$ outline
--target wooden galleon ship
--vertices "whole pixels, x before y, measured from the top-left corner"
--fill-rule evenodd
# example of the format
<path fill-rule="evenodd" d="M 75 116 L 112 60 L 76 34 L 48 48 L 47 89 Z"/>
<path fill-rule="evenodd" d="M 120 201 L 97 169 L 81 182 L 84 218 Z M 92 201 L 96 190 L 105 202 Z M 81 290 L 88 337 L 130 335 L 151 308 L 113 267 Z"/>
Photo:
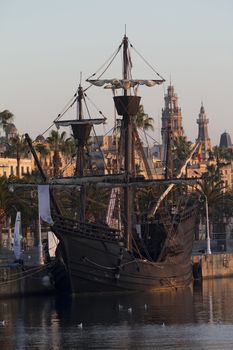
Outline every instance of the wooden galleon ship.
<path fill-rule="evenodd" d="M 160 85 L 164 82 L 163 78 L 148 80 L 132 79 L 130 48 L 132 47 L 126 34 L 116 52 L 122 52 L 123 71 L 121 79 L 87 80 L 92 85 L 111 89 L 114 94 L 113 98 L 116 110 L 121 120 L 120 144 L 123 151 L 121 155 L 121 165 L 118 173 L 105 175 L 86 176 L 83 171 L 84 165 L 85 147 L 90 135 L 93 126 L 106 121 L 102 118 L 94 119 L 83 117 L 83 100 L 86 94 L 80 84 L 76 100 L 78 108 L 76 119 L 68 120 L 60 120 L 55 123 L 59 126 L 70 126 L 77 145 L 77 163 L 74 176 L 46 181 L 53 186 L 79 186 L 80 213 L 78 218 L 64 215 L 59 208 L 59 201 L 53 198 L 53 209 L 52 214 L 54 223 L 51 228 L 59 240 L 56 257 L 56 262 L 53 272 L 56 285 L 58 289 L 75 294 L 82 293 L 163 290 L 188 287 L 192 281 L 191 253 L 196 224 L 196 205 L 188 200 L 191 195 L 187 189 L 186 198 L 179 207 L 177 198 L 169 196 L 169 189 L 182 183 L 189 184 L 189 180 L 182 177 L 182 171 L 178 177 L 167 176 L 163 179 L 146 178 L 136 174 L 134 160 L 135 142 L 139 140 L 135 124 L 135 117 L 138 112 L 141 97 L 137 95 L 138 87 L 148 87 Z M 121 225 L 117 228 L 110 226 L 108 221 L 103 223 L 91 222 L 87 219 L 85 208 L 85 187 L 91 184 L 103 187 L 109 187 L 112 195 L 121 197 L 120 213 L 119 218 Z M 148 208 L 148 212 L 138 215 L 136 221 L 134 216 L 135 191 L 140 188 L 163 186 L 167 188 L 154 207 Z M 171 144 L 168 138 L 167 147 Z M 121 91 L 120 96 L 115 93 Z M 168 130 L 167 137 L 171 135 Z"/>

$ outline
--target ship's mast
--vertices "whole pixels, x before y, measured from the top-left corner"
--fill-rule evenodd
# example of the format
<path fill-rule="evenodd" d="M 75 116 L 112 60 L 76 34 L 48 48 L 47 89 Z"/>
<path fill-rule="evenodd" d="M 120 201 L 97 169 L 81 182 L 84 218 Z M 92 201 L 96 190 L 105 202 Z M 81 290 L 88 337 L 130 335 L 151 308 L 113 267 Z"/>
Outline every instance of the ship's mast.
<path fill-rule="evenodd" d="M 140 97 L 136 96 L 130 96 L 128 93 L 127 83 L 131 78 L 131 74 L 129 58 L 128 43 L 128 38 L 124 35 L 123 42 L 123 82 L 125 82 L 123 90 L 123 96 L 118 96 L 114 97 L 115 104 L 118 114 L 123 116 L 122 125 L 123 129 L 124 147 L 124 165 L 126 186 L 124 188 L 124 216 L 123 221 L 124 223 L 125 241 L 127 249 L 130 251 L 132 250 L 132 190 L 129 184 L 129 179 L 133 174 L 132 156 L 133 148 L 132 142 L 133 122 L 133 117 L 137 114 L 139 107 Z"/>
<path fill-rule="evenodd" d="M 78 141 L 76 139 L 76 143 L 77 141 L 78 142 L 77 149 L 76 167 L 75 171 L 75 175 L 80 176 L 78 177 L 83 177 L 84 169 L 84 147 L 85 139 L 83 138 L 79 138 Z M 85 185 L 80 186 L 80 221 L 84 221 L 85 219 L 85 202 L 86 192 Z M 77 106 L 77 118 L 80 122 L 83 118 L 83 110 L 82 105 L 83 93 L 83 89 L 81 85 L 80 84 L 78 89 Z"/>
<path fill-rule="evenodd" d="M 76 144 L 77 154 L 76 161 L 75 174 L 74 172 L 75 177 L 83 178 L 84 174 L 84 148 L 90 135 L 91 130 L 94 124 L 102 124 L 104 121 L 104 119 L 83 119 L 83 108 L 82 101 L 84 98 L 84 94 L 83 89 L 80 84 L 78 90 L 78 95 L 76 100 L 77 102 L 77 114 L 76 119 L 60 121 L 56 121 L 55 124 L 59 126 L 71 126 L 73 134 Z M 85 221 L 85 186 L 84 184 L 80 186 L 80 221 Z"/>
<path fill-rule="evenodd" d="M 133 159 L 132 155 L 134 151 L 133 146 L 133 131 L 135 127 L 133 117 L 137 116 L 141 97 L 129 93 L 131 88 L 136 92 L 138 85 L 145 85 L 149 87 L 162 83 L 165 81 L 159 74 L 155 72 L 161 79 L 144 80 L 140 79 L 132 79 L 131 74 L 131 62 L 129 48 L 129 42 L 127 36 L 125 35 L 121 44 L 118 48 L 117 54 L 123 47 L 123 74 L 122 80 L 114 79 L 87 79 L 88 82 L 96 86 L 101 86 L 105 85 L 106 88 L 119 89 L 123 89 L 122 96 L 114 96 L 113 98 L 118 115 L 122 116 L 122 136 L 124 143 L 124 170 L 125 174 L 124 191 L 124 217 L 123 217 L 125 236 L 125 243 L 128 250 L 132 251 L 132 192 L 130 184 L 130 179 L 133 175 Z M 90 78 L 94 76 L 94 73 Z"/>
<path fill-rule="evenodd" d="M 126 108 L 123 117 L 123 128 L 125 137 L 124 138 L 124 164 L 126 176 L 126 181 L 128 182 L 129 177 L 132 173 L 132 122 L 127 110 Z M 128 184 L 124 187 L 124 207 L 125 229 L 125 235 L 126 243 L 128 250 L 132 250 L 132 190 Z M 123 40 L 123 64 L 124 62 L 123 71 L 123 80 L 129 80 L 128 72 L 129 74 L 128 50 L 128 38 L 125 36 Z M 127 90 L 128 89 L 124 88 L 124 96 L 127 96 Z"/>

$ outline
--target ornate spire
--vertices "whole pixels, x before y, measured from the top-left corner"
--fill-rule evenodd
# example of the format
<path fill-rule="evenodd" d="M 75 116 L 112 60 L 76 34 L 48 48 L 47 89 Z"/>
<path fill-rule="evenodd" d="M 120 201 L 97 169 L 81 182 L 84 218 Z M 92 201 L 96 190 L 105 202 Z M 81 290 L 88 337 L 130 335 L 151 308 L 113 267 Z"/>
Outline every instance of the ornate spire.
<path fill-rule="evenodd" d="M 197 120 L 198 128 L 198 137 L 196 141 L 202 144 L 201 160 L 207 159 L 208 157 L 207 151 L 210 150 L 211 150 L 211 141 L 208 135 L 208 127 L 209 119 L 208 119 L 204 109 L 203 102 L 201 102 L 201 106 L 199 115 Z"/>
<path fill-rule="evenodd" d="M 167 93 L 164 98 L 165 105 L 163 109 L 162 110 L 162 126 L 161 130 L 163 150 L 164 150 L 162 157 L 163 161 L 166 161 L 165 151 L 167 148 L 168 133 L 170 133 L 170 138 L 173 139 L 180 136 L 184 136 L 184 132 L 182 124 L 182 116 L 181 109 L 178 104 L 178 98 L 173 86 L 170 84 L 167 89 Z"/>

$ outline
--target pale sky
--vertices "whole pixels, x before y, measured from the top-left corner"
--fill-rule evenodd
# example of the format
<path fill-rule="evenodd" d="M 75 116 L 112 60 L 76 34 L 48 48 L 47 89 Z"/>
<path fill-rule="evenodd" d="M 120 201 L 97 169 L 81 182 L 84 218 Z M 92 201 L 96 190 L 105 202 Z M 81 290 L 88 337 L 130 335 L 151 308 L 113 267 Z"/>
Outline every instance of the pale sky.
<path fill-rule="evenodd" d="M 227 131 L 233 140 L 233 112 L 232 108 L 233 98 L 233 0 L 115 0 L 0 0 L 0 110 L 9 109 L 15 116 L 15 124 L 21 134 L 27 132 L 33 138 L 47 129 L 75 92 L 80 80 L 80 72 L 82 72 L 83 86 L 86 87 L 85 79 L 99 68 L 111 55 L 119 45 L 126 30 L 131 43 L 166 80 L 165 86 L 154 87 L 142 95 L 146 97 L 142 102 L 145 111 L 154 118 L 155 139 L 159 141 L 161 112 L 164 102 L 164 94 L 171 79 L 179 98 L 179 104 L 182 110 L 184 130 L 189 140 L 194 142 L 197 137 L 198 130 L 196 121 L 202 100 L 209 120 L 209 135 L 214 145 L 219 143 L 221 133 Z M 109 125 L 113 125 L 113 109 L 110 91 L 101 91 L 93 87 L 90 91 L 92 100 L 109 119 Z M 151 77 L 148 72 L 143 70 L 144 64 L 142 60 L 135 68 L 135 78 L 155 78 L 151 70 Z M 75 116 L 75 109 L 68 116 Z M 108 78 L 120 78 L 112 75 Z M 106 100 L 101 96 L 105 94 Z"/>

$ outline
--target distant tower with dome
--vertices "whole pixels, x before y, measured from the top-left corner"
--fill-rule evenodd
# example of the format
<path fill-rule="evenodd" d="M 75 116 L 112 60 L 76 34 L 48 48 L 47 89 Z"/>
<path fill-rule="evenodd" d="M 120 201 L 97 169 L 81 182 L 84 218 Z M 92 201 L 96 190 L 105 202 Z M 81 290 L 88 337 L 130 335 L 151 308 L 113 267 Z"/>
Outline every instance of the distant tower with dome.
<path fill-rule="evenodd" d="M 229 134 L 228 132 L 227 134 L 226 130 L 223 134 L 221 134 L 220 140 L 219 147 L 224 148 L 231 148 L 233 147 L 232 144 L 231 138 Z"/>

